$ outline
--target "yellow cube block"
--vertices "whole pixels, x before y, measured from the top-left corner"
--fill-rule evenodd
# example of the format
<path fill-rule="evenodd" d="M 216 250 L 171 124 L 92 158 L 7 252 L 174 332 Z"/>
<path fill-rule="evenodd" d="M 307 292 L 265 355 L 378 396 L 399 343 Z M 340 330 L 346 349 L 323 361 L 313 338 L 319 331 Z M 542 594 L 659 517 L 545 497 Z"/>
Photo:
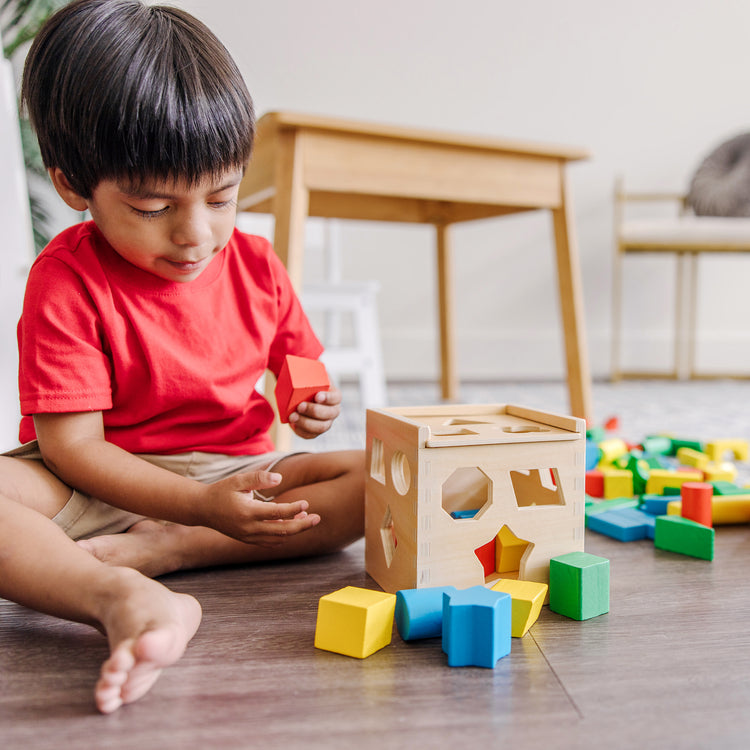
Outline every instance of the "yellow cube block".
<path fill-rule="evenodd" d="M 684 482 L 699 482 L 703 481 L 703 473 L 700 471 L 676 471 L 655 469 L 650 472 L 646 486 L 646 494 L 663 494 L 664 487 L 681 487 Z"/>
<path fill-rule="evenodd" d="M 549 589 L 547 584 L 537 582 L 508 579 L 503 579 L 492 585 L 491 590 L 506 593 L 511 596 L 511 637 L 522 637 L 537 620 Z"/>
<path fill-rule="evenodd" d="M 357 658 L 365 658 L 386 646 L 391 642 L 396 601 L 394 594 L 348 586 L 320 598 L 318 607 L 314 647 L 325 650 Z"/>
<path fill-rule="evenodd" d="M 630 497 L 634 495 L 633 478 L 633 474 L 627 470 L 605 468 L 602 470 L 604 475 L 604 499 L 612 499 L 622 497 Z"/>

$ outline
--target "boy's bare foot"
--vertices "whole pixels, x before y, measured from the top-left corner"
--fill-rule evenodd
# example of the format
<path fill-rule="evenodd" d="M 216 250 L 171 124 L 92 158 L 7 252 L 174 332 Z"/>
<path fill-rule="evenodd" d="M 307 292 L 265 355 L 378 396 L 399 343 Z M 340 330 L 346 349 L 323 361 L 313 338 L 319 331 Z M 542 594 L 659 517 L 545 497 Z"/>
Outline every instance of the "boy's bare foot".
<path fill-rule="evenodd" d="M 135 524 L 125 533 L 103 535 L 84 540 L 80 540 L 76 543 L 99 560 L 109 565 L 130 567 L 149 577 L 155 577 L 182 569 L 183 565 L 182 554 L 183 546 L 181 542 L 187 529 L 179 525 L 149 520 L 144 520 Z"/>
<path fill-rule="evenodd" d="M 133 702 L 144 695 L 152 686 L 164 667 L 171 665 L 179 659 L 200 624 L 201 606 L 192 596 L 176 593 L 130 569 L 117 567 L 113 571 L 114 583 L 111 594 L 103 604 L 100 621 L 110 643 L 110 657 L 104 662 L 95 690 L 96 705 L 102 713 L 111 713 L 125 703 Z"/>

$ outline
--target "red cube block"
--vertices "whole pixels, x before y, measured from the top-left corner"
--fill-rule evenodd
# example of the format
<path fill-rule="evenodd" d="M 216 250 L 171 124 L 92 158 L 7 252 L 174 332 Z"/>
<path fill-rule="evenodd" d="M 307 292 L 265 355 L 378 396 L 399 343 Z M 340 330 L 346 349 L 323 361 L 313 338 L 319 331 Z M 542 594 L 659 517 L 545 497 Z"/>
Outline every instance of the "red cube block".
<path fill-rule="evenodd" d="M 328 390 L 330 383 L 324 365 L 318 360 L 288 354 L 279 374 L 274 393 L 277 403 L 280 421 L 287 424 L 289 417 L 303 401 L 308 401 L 319 392 Z"/>

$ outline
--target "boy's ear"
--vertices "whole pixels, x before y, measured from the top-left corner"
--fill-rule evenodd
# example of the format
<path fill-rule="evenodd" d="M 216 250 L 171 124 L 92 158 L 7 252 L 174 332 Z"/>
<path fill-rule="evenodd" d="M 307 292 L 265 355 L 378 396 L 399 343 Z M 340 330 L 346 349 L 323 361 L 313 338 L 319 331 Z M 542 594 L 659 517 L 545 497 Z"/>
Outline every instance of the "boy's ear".
<path fill-rule="evenodd" d="M 63 200 L 72 208 L 77 211 L 82 212 L 88 210 L 88 202 L 75 191 L 71 185 L 67 177 L 59 167 L 53 167 L 48 169 L 49 176 L 56 190 Z"/>

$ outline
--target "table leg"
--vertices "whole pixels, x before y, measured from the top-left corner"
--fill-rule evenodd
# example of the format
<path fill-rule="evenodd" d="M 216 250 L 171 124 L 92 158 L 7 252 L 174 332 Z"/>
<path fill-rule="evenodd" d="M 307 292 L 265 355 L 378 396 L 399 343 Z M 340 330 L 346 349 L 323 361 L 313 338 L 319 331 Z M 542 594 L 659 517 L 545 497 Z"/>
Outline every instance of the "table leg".
<path fill-rule="evenodd" d="M 274 249 L 286 267 L 295 290 L 300 293 L 303 277 L 304 234 L 305 222 L 309 209 L 309 192 L 304 183 L 301 154 L 302 143 L 293 132 L 279 134 L 279 157 L 277 162 L 273 206 L 275 219 L 274 238 Z M 289 427 L 280 423 L 277 415 L 270 430 L 270 435 L 277 450 L 286 451 L 291 448 L 293 433 Z M 267 399 L 273 404 L 275 379 L 267 376 L 265 394 Z"/>
<path fill-rule="evenodd" d="M 275 217 L 274 244 L 275 251 L 285 265 L 296 291 L 300 292 L 303 275 L 304 237 L 305 222 L 309 209 L 309 192 L 304 183 L 301 153 L 302 144 L 293 132 L 279 134 L 279 157 L 277 162 L 273 208 Z"/>
<path fill-rule="evenodd" d="M 438 292 L 438 306 L 440 338 L 441 378 L 441 392 L 443 400 L 455 400 L 458 395 L 458 382 L 455 345 L 455 307 L 453 285 L 453 257 L 450 233 L 450 225 L 439 223 L 436 227 L 437 235 L 437 270 Z"/>
<path fill-rule="evenodd" d="M 566 174 L 561 169 L 561 203 L 559 207 L 552 210 L 555 234 L 558 276 L 563 329 L 565 342 L 570 407 L 571 415 L 593 421 L 593 408 L 591 392 L 591 382 L 585 333 L 581 276 L 578 252 L 574 231 L 574 222 Z"/>

